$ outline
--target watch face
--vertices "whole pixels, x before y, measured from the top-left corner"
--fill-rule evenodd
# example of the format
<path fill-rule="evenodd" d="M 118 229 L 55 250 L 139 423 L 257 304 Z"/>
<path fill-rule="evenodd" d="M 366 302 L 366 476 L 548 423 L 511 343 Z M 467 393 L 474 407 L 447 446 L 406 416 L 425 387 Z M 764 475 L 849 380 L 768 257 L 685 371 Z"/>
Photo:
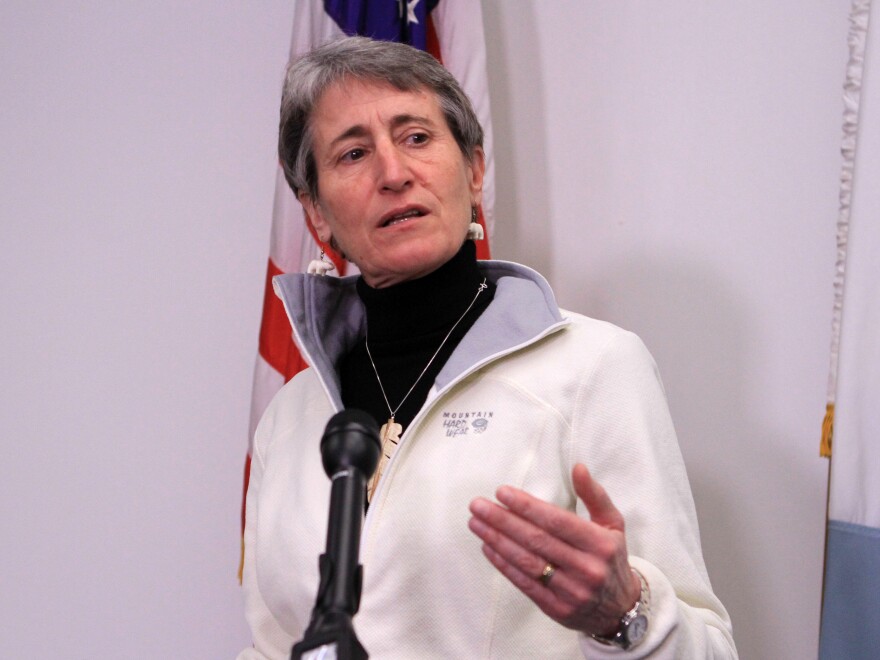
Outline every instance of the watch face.
<path fill-rule="evenodd" d="M 648 625 L 647 617 L 644 615 L 638 615 L 630 621 L 626 631 L 626 636 L 630 644 L 635 644 L 639 642 L 646 633 Z"/>

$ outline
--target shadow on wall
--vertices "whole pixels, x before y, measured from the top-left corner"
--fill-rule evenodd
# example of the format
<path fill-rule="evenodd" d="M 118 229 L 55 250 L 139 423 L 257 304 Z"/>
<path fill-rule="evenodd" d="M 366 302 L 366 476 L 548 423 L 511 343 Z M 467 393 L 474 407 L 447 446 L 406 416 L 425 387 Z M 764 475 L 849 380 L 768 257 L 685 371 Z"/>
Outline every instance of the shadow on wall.
<path fill-rule="evenodd" d="M 492 239 L 493 257 L 521 262 L 537 270 L 552 281 L 553 264 L 551 242 L 546 229 L 550 225 L 545 219 L 552 214 L 546 160 L 547 122 L 541 73 L 541 55 L 534 17 L 522 18 L 525 12 L 534 14 L 534 5 L 521 3 L 517 5 L 517 21 L 505 21 L 501 2 L 483 3 L 492 116 L 496 191 L 495 213 L 496 231 Z M 516 79 L 534 81 L 526 90 L 512 85 L 510 71 L 516 71 Z"/>
<path fill-rule="evenodd" d="M 795 439 L 782 437 L 772 417 L 758 419 L 768 406 L 760 406 L 765 370 L 755 352 L 757 329 L 747 295 L 733 289 L 708 263 L 657 260 L 656 254 L 641 254 L 591 269 L 598 278 L 574 295 L 573 308 L 632 330 L 642 337 L 660 367 L 697 507 L 705 559 L 715 590 L 730 612 L 740 657 L 790 657 L 790 648 L 779 633 L 779 613 L 785 610 L 785 599 L 794 595 L 780 593 L 776 602 L 767 599 L 767 592 L 781 592 L 785 572 L 805 576 L 804 570 L 821 570 L 821 539 L 812 547 L 800 547 L 791 527 L 803 519 L 803 502 L 816 498 L 806 460 L 786 448 L 799 446 Z M 574 266 L 559 278 L 584 279 Z M 792 557 L 803 557 L 803 565 L 792 566 Z"/>

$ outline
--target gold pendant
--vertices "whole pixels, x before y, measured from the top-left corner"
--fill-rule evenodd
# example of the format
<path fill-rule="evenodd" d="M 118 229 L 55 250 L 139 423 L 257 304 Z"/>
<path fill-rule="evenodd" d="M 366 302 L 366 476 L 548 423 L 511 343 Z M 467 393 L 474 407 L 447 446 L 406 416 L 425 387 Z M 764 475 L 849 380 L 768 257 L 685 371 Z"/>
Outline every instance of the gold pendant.
<path fill-rule="evenodd" d="M 387 463 L 399 441 L 402 430 L 402 426 L 394 421 L 393 415 L 380 429 L 380 436 L 382 453 L 376 470 L 368 483 L 367 492 L 367 500 L 370 502 Z"/>
<path fill-rule="evenodd" d="M 382 444 L 383 453 L 389 453 L 390 447 L 386 447 L 387 443 L 397 444 L 400 438 L 402 431 L 402 426 L 394 421 L 393 415 L 380 429 L 380 437 Z"/>

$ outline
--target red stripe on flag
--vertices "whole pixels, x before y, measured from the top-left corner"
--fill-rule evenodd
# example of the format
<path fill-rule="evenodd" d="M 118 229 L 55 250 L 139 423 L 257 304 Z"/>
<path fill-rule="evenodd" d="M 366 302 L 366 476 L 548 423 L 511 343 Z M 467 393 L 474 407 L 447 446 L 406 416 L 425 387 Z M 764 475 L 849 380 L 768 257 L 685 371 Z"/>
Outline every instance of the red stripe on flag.
<path fill-rule="evenodd" d="M 433 18 L 433 17 L 430 13 L 427 20 L 426 39 L 426 51 L 435 57 L 438 61 L 442 63 L 442 59 L 439 40 Z"/>
<path fill-rule="evenodd" d="M 272 285 L 272 277 L 283 273 L 269 258 L 265 286 L 263 312 L 259 342 L 259 353 L 267 363 L 284 376 L 286 382 L 290 380 L 294 375 L 308 366 L 292 340 L 292 331 L 283 305 L 274 293 Z"/>

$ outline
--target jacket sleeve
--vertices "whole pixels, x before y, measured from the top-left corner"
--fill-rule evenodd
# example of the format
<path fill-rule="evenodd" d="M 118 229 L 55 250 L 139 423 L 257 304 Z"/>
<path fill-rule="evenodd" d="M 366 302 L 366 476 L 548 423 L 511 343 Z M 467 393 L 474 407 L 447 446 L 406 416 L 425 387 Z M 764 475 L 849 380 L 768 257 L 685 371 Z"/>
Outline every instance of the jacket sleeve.
<path fill-rule="evenodd" d="M 283 630 L 263 599 L 258 582 L 255 558 L 257 543 L 259 516 L 259 496 L 265 465 L 263 451 L 266 438 L 270 436 L 271 416 L 268 410 L 256 429 L 246 504 L 246 520 L 244 536 L 244 560 L 242 576 L 246 618 L 252 631 L 253 647 L 245 649 L 237 656 L 237 660 L 287 660 L 295 640 Z"/>
<path fill-rule="evenodd" d="M 628 652 L 601 644 L 583 634 L 580 641 L 585 658 L 737 658 L 729 616 L 712 590 L 702 555 L 696 514 L 687 476 L 656 365 L 641 340 L 630 332 L 614 332 L 594 363 L 585 366 L 574 409 L 570 447 L 571 465 L 583 461 L 624 516 L 627 547 L 631 565 L 643 574 L 650 588 L 648 633 L 643 642 Z M 589 516 L 582 502 L 578 500 L 578 514 Z"/>

